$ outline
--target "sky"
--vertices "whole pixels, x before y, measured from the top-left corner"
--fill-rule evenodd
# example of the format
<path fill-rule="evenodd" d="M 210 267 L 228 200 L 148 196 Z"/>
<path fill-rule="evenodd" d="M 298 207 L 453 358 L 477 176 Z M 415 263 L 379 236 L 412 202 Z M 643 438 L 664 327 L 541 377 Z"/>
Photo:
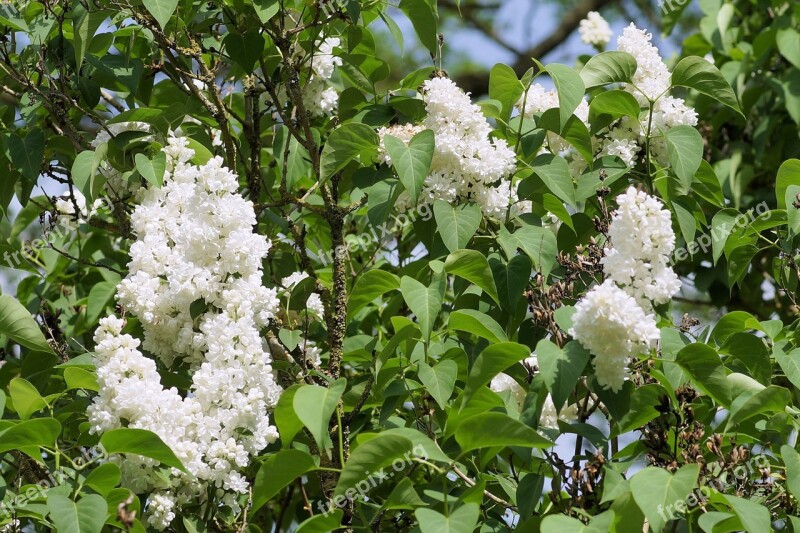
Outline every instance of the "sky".
<path fill-rule="evenodd" d="M 503 0 L 503 6 L 498 10 L 495 22 L 496 31 L 519 49 L 528 49 L 548 36 L 559 22 L 559 14 L 563 8 L 552 3 L 533 0 Z M 497 62 L 510 63 L 515 59 L 513 54 L 483 35 L 480 31 L 464 28 L 446 35 L 451 50 L 466 51 L 475 62 L 489 68 Z M 548 62 L 556 62 L 572 64 L 579 55 L 593 53 L 595 48 L 582 42 L 576 30 L 565 42 L 547 57 Z M 659 32 L 656 28 L 649 28 L 646 21 L 631 21 L 607 17 L 614 33 L 609 49 L 614 49 L 616 38 L 630 22 L 643 26 L 654 34 L 653 41 L 659 48 L 663 56 L 667 57 L 678 50 L 674 43 L 662 41 Z M 408 39 L 413 39 L 413 35 L 408 35 Z M 409 27 L 405 26 L 404 31 Z"/>

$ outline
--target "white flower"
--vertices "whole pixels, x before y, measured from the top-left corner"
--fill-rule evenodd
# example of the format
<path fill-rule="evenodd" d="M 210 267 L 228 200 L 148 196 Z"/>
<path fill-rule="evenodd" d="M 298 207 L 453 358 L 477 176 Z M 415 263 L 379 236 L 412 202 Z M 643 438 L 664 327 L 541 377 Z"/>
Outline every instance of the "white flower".
<path fill-rule="evenodd" d="M 617 40 L 618 49 L 632 55 L 637 60 L 637 69 L 632 79 L 634 85 L 628 85 L 625 89 L 634 94 L 641 104 L 646 104 L 648 99 L 654 100 L 666 92 L 670 86 L 670 74 L 656 47 L 651 44 L 652 34 L 638 28 L 632 23 L 622 31 L 624 32 Z"/>
<path fill-rule="evenodd" d="M 316 52 L 312 58 L 312 67 L 316 76 L 326 81 L 331 78 L 336 67 L 342 65 L 342 59 L 333 54 L 333 48 L 340 46 L 341 42 L 340 38 L 331 38 L 329 37 L 318 43 Z"/>
<path fill-rule="evenodd" d="M 289 276 L 282 278 L 281 285 L 288 290 L 292 289 L 309 276 L 306 272 L 295 272 Z"/>
<path fill-rule="evenodd" d="M 174 506 L 175 508 L 175 500 L 167 493 L 153 493 L 148 497 L 147 512 L 149 524 L 158 530 L 162 530 L 166 529 L 175 517 Z"/>
<path fill-rule="evenodd" d="M 516 201 L 509 178 L 515 168 L 516 156 L 504 140 L 489 138 L 492 128 L 477 105 L 472 104 L 470 98 L 449 78 L 434 78 L 424 82 L 422 98 L 428 114 L 421 125 L 400 125 L 382 128 L 378 132 L 381 141 L 380 160 L 391 165 L 391 160 L 385 150 L 383 140 L 388 133 L 407 143 L 415 134 L 425 129 L 433 130 L 435 137 L 435 149 L 430 172 L 424 183 L 419 199 L 419 203 L 431 203 L 438 199 L 452 203 L 475 201 L 488 216 L 504 217 L 509 204 Z M 410 198 L 405 194 L 398 199 L 397 207 L 412 207 L 409 202 Z"/>
<path fill-rule="evenodd" d="M 671 255 L 675 247 L 675 235 L 672 228 L 670 212 L 664 208 L 660 200 L 641 191 L 637 191 L 635 187 L 631 186 L 622 194 L 616 197 L 618 208 L 613 215 L 611 224 L 609 228 L 609 236 L 614 247 L 627 256 L 652 260 Z"/>
<path fill-rule="evenodd" d="M 131 216 L 131 228 L 137 239 L 130 251 L 129 273 L 118 287 L 119 302 L 140 321 L 145 337 L 141 346 L 168 366 L 177 361 L 187 364 L 193 382 L 184 396 L 176 388 L 164 389 L 155 361 L 141 353 L 139 340 L 123 332 L 124 321 L 113 316 L 102 319 L 94 337 L 99 392 L 87 411 L 92 433 L 100 433 L 119 427 L 144 428 L 157 434 L 174 451 L 190 475 L 173 470 L 172 486 L 189 492 L 185 501 L 163 492 L 152 495 L 148 505 L 149 523 L 163 530 L 175 516 L 174 509 L 209 486 L 240 493 L 247 490 L 246 480 L 237 472 L 279 435 L 269 416 L 281 392 L 273 374 L 270 355 L 259 331 L 277 314 L 279 303 L 277 290 L 262 286 L 262 262 L 271 247 L 268 239 L 253 232 L 256 219 L 252 203 L 237 193 L 239 179 L 215 157 L 201 167 L 187 163 L 193 156 L 184 139 L 171 137 L 166 148 L 169 169 L 162 189 L 147 189 Z M 158 462 L 131 454 L 118 460 L 126 487 L 141 492 L 163 487 L 163 477 L 154 468 Z"/>
<path fill-rule="evenodd" d="M 646 314 L 633 297 L 618 287 L 610 279 L 592 288 L 575 306 L 573 325 L 569 333 L 594 355 L 593 362 L 598 383 L 602 386 L 617 391 L 622 388 L 627 368 L 627 362 L 630 357 L 646 352 L 652 343 L 659 339 L 659 332 L 653 314 Z"/>
<path fill-rule="evenodd" d="M 640 152 L 641 148 L 634 140 L 628 139 L 620 139 L 608 138 L 603 141 L 603 146 L 599 155 L 615 156 L 619 157 L 628 167 L 633 167 L 636 163 L 637 154 Z"/>
<path fill-rule="evenodd" d="M 86 200 L 85 196 L 78 189 L 73 189 L 72 194 L 74 198 L 74 202 L 68 193 L 56 199 L 55 204 L 56 210 L 61 214 L 73 216 L 77 214 L 85 218 L 88 214 Z M 76 213 L 75 205 L 78 209 L 78 213 Z"/>
<path fill-rule="evenodd" d="M 559 414 L 550 394 L 545 397 L 541 412 L 539 424 L 542 427 L 552 429 L 559 429 L 558 422 L 560 420 L 566 422 L 572 422 L 577 419 L 578 407 L 576 404 L 566 405 Z"/>
<path fill-rule="evenodd" d="M 314 314 L 319 317 L 324 317 L 324 306 L 321 300 L 320 295 L 316 293 L 311 293 L 306 302 L 306 306 L 309 312 Z"/>
<path fill-rule="evenodd" d="M 342 65 L 342 59 L 333 54 L 333 48 L 340 46 L 340 38 L 329 37 L 316 44 L 317 49 L 311 60 L 311 66 L 313 74 L 303 88 L 303 100 L 310 113 L 315 116 L 321 116 L 332 115 L 338 107 L 339 95 L 337 91 L 328 85 L 327 81 L 331 79 L 336 67 Z"/>
<path fill-rule="evenodd" d="M 658 199 L 629 186 L 627 191 L 617 197 L 618 208 L 613 215 L 608 233 L 612 246 L 606 249 L 602 261 L 604 272 L 608 278 L 628 292 L 645 309 L 668 302 L 674 294 L 679 291 L 681 284 L 678 277 L 669 265 L 669 259 L 675 248 L 675 236 L 672 226 L 670 213 Z"/>
<path fill-rule="evenodd" d="M 612 34 L 611 28 L 606 20 L 596 11 L 590 11 L 585 19 L 581 20 L 579 27 L 579 32 L 582 41 L 586 44 L 604 46 L 610 41 Z"/>

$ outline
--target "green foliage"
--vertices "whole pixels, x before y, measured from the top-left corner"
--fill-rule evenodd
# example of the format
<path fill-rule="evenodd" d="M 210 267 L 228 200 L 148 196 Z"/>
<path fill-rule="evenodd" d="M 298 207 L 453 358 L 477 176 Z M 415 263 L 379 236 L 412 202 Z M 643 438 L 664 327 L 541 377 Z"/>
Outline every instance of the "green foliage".
<path fill-rule="evenodd" d="M 485 213 L 477 190 L 448 203 L 427 189 L 442 148 L 428 123 L 422 85 L 448 71 L 439 32 L 450 27 L 435 0 L 311 2 L 301 0 L 85 2 L 22 1 L 0 5 L 3 56 L 0 148 L 0 256 L 14 277 L 14 295 L 0 295 L 0 448 L 2 477 L 0 527 L 16 519 L 26 531 L 152 530 L 153 494 L 130 485 L 126 471 L 108 457 L 144 458 L 167 491 L 177 472 L 190 470 L 159 435 L 134 426 L 96 432 L 86 411 L 106 382 L 93 365 L 94 331 L 107 313 L 126 314 L 126 332 L 140 338 L 142 325 L 114 300 L 119 282 L 130 271 L 131 211 L 144 190 L 157 195 L 172 171 L 163 149 L 171 132 L 181 131 L 199 164 L 216 157 L 239 176 L 239 191 L 257 207 L 254 230 L 272 240 L 263 282 L 270 288 L 297 270 L 310 275 L 285 294 L 285 307 L 261 333 L 283 392 L 269 415 L 278 435 L 239 470 L 252 489 L 224 500 L 215 488 L 183 496 L 171 531 L 415 531 L 428 532 L 518 531 L 799 531 L 800 336 L 796 293 L 800 282 L 800 10 L 791 2 L 700 1 L 701 18 L 670 65 L 670 90 L 698 111 L 699 125 L 649 130 L 653 103 L 633 96 L 636 59 L 626 52 L 605 51 L 572 64 L 494 65 L 479 103 L 495 141 L 515 151 L 512 199 L 495 214 Z M 629 379 L 615 392 L 599 385 L 591 353 L 570 336 L 575 303 L 604 277 L 601 261 L 616 196 L 632 185 L 660 198 L 671 213 L 678 247 L 671 264 L 688 289 L 679 298 L 654 309 L 662 341 L 628 361 Z M 316 113 L 311 104 L 321 41 L 335 36 L 336 71 L 324 86 L 339 95 L 336 113 Z M 642 127 L 641 150 L 631 163 L 598 152 L 594 137 L 621 122 Z M 527 90 L 540 81 L 555 88 L 560 105 L 520 117 Z M 191 364 L 157 362 L 162 384 L 193 395 Z M 418 71 L 386 60 L 396 47 L 426 62 Z M 326 311 L 321 320 L 307 320 L 309 295 L 320 294 Z M 419 127 L 407 138 L 378 132 L 396 125 Z M 188 306 L 194 325 L 209 305 L 202 297 Z M 664 30 L 672 29 L 684 6 L 666 16 Z M 87 198 L 84 214 L 73 211 L 79 192 Z M 585 170 L 572 168 L 577 154 L 586 160 Z M 402 33 L 404 16 L 417 36 Z M 588 103 L 588 121 L 577 117 Z"/>

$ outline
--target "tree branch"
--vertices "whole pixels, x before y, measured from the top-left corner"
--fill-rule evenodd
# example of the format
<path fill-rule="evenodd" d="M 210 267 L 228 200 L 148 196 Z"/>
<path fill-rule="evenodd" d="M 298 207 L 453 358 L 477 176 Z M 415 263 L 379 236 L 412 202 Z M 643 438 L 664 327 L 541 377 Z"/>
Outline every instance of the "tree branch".
<path fill-rule="evenodd" d="M 575 30 L 590 11 L 596 11 L 608 5 L 619 4 L 621 0 L 584 0 L 563 15 L 560 23 L 550 35 L 528 50 L 516 53 L 517 57 L 512 66 L 517 75 L 521 77 L 532 65 L 531 58 L 541 59 L 565 41 Z M 487 92 L 489 77 L 488 72 L 481 72 L 477 73 L 468 73 L 458 77 L 456 81 L 462 89 L 475 95 L 481 95 Z M 492 38 L 491 34 L 486 33 L 488 37 Z"/>

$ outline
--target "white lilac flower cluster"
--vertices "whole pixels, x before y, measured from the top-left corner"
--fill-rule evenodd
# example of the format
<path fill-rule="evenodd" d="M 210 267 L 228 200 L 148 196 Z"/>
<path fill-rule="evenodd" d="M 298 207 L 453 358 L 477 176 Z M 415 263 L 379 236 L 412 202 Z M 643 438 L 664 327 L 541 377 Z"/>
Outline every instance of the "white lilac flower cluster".
<path fill-rule="evenodd" d="M 188 477 L 174 468 L 168 480 L 158 472 L 156 461 L 133 455 L 118 458 L 125 485 L 138 493 L 151 491 L 148 507 L 149 523 L 160 530 L 166 527 L 181 504 L 200 498 L 212 486 L 227 505 L 236 507 L 235 494 L 247 492 L 248 483 L 238 471 L 247 466 L 250 459 L 279 436 L 268 415 L 282 391 L 274 379 L 270 351 L 259 331 L 278 313 L 279 301 L 276 289 L 262 287 L 262 261 L 270 249 L 269 239 L 253 232 L 256 219 L 252 204 L 237 193 L 238 178 L 215 157 L 201 167 L 188 163 L 194 155 L 184 138 L 170 137 L 166 149 L 168 169 L 163 188 L 146 189 L 130 220 L 137 239 L 130 251 L 129 274 L 118 287 L 120 303 L 140 320 L 144 333 L 143 347 L 168 367 L 174 364 L 190 369 L 192 385 L 185 397 L 175 388 L 163 388 L 156 362 L 139 351 L 140 340 L 123 333 L 124 321 L 113 316 L 102 319 L 94 337 L 99 392 L 88 412 L 92 432 L 99 433 L 121 427 L 148 429 L 156 434 L 172 449 L 189 472 Z"/>
<path fill-rule="evenodd" d="M 569 422 L 574 420 L 577 416 L 577 406 L 574 404 L 564 407 L 559 414 L 553 401 L 551 396 L 548 394 L 545 399 L 541 412 L 539 423 L 540 427 L 551 429 L 558 429 L 558 420 Z M 515 379 L 504 373 L 500 373 L 491 380 L 490 387 L 491 390 L 498 393 L 509 391 L 516 404 L 518 410 L 521 411 L 526 397 L 526 391 Z M 521 363 L 529 369 L 534 369 L 538 368 L 538 358 L 534 353 Z"/>
<path fill-rule="evenodd" d="M 669 257 L 675 248 L 675 235 L 672 229 L 670 214 L 656 198 L 630 187 L 625 193 L 617 197 L 618 209 L 614 214 L 609 229 L 610 247 L 606 248 L 602 264 L 607 279 L 601 284 L 594 287 L 576 304 L 572 327 L 569 333 L 593 354 L 596 379 L 601 386 L 617 391 L 622 388 L 626 374 L 628 359 L 646 351 L 661 337 L 655 320 L 653 306 L 666 303 L 680 290 L 681 282 L 669 265 Z"/>
<path fill-rule="evenodd" d="M 633 77 L 633 83 L 626 86 L 625 90 L 631 93 L 644 109 L 638 118 L 625 117 L 599 132 L 592 140 L 594 156 L 617 156 L 629 167 L 633 167 L 643 154 L 649 126 L 651 155 L 663 166 L 669 163 L 664 134 L 669 129 L 679 125 L 697 126 L 697 112 L 685 104 L 684 100 L 666 95 L 670 87 L 670 73 L 657 48 L 651 44 L 652 35 L 630 23 L 618 39 L 618 49 L 633 55 L 638 65 Z M 546 91 L 540 84 L 535 84 L 518 100 L 517 107 L 527 117 L 559 106 L 559 99 L 555 90 Z M 586 170 L 587 162 L 565 142 L 554 134 L 550 133 L 547 138 L 547 147 L 551 153 L 561 153 L 568 161 L 573 175 L 576 179 Z M 589 105 L 582 101 L 574 114 L 588 126 Z M 651 100 L 656 101 L 652 106 L 652 120 L 649 120 Z"/>
<path fill-rule="evenodd" d="M 660 164 L 668 165 L 668 157 L 663 134 L 669 129 L 679 125 L 697 126 L 697 114 L 694 109 L 687 106 L 683 99 L 667 96 L 670 86 L 670 73 L 657 48 L 651 44 L 652 34 L 637 28 L 632 22 L 623 32 L 617 42 L 618 49 L 632 55 L 637 60 L 637 68 L 633 76 L 632 83 L 625 87 L 645 109 L 637 122 L 627 116 L 600 134 L 598 141 L 601 155 L 615 155 L 621 158 L 629 167 L 634 165 L 637 157 L 642 153 L 647 134 L 649 109 L 652 104 L 652 120 L 649 126 L 651 139 L 650 145 L 651 153 Z"/>
<path fill-rule="evenodd" d="M 339 38 L 329 37 L 318 43 L 317 48 L 311 60 L 312 75 L 304 87 L 303 100 L 309 112 L 315 116 L 324 116 L 333 114 L 338 107 L 339 95 L 335 89 L 329 86 L 328 82 L 332 77 L 336 67 L 342 65 L 342 59 L 334 55 L 334 48 L 339 46 L 341 42 Z"/>
<path fill-rule="evenodd" d="M 429 204 L 438 199 L 453 203 L 472 201 L 479 205 L 486 215 L 503 219 L 510 207 L 517 211 L 529 211 L 531 206 L 517 202 L 517 197 L 510 178 L 515 169 L 515 155 L 504 140 L 489 138 L 492 128 L 482 113 L 480 107 L 472 103 L 470 97 L 449 78 L 438 77 L 424 82 L 422 97 L 428 114 L 420 125 L 397 125 L 379 129 L 381 161 L 391 165 L 391 161 L 384 147 L 383 140 L 386 135 L 393 135 L 406 143 L 416 134 L 428 128 L 435 133 L 435 150 L 430 172 L 425 181 L 419 200 L 419 204 Z M 405 210 L 412 207 L 410 197 L 405 191 L 398 200 L 398 207 Z"/>
<path fill-rule="evenodd" d="M 609 42 L 612 36 L 612 31 L 610 26 L 606 20 L 596 11 L 590 11 L 585 19 L 581 20 L 578 29 L 582 42 L 598 47 L 603 47 Z"/>

